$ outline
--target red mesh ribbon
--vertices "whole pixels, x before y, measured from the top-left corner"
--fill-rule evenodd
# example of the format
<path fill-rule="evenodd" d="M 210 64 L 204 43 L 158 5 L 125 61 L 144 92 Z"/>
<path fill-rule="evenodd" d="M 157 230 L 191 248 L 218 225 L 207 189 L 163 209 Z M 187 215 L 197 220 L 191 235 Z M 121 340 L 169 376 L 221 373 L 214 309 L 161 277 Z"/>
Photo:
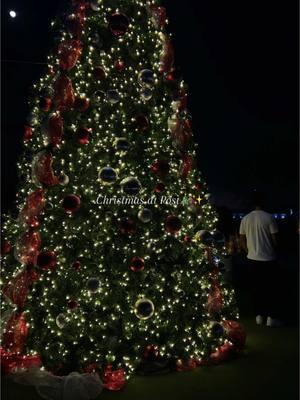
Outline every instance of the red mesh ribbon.
<path fill-rule="evenodd" d="M 75 13 L 76 15 L 83 24 L 84 22 L 86 9 L 88 5 L 88 3 L 86 2 L 78 1 L 77 0 Z"/>
<path fill-rule="evenodd" d="M 21 236 L 18 240 L 16 244 L 15 255 L 16 259 L 22 263 L 27 264 L 35 264 L 36 258 L 38 254 L 41 244 L 41 240 L 39 232 L 32 229 L 30 229 Z"/>
<path fill-rule="evenodd" d="M 30 287 L 40 276 L 32 269 L 26 269 L 18 274 L 8 283 L 4 286 L 3 290 L 3 294 L 15 305 L 19 308 L 23 308 L 25 304 Z"/>
<path fill-rule="evenodd" d="M 74 11 L 76 15 L 80 16 L 81 19 L 84 19 L 85 15 L 85 11 L 87 6 L 88 6 L 88 3 L 81 0 L 71 0 L 72 5 L 75 9 Z"/>
<path fill-rule="evenodd" d="M 63 70 L 68 71 L 70 71 L 76 64 L 81 54 L 82 49 L 80 40 L 68 40 L 70 41 L 65 41 L 60 44 L 58 49 L 58 53 L 60 61 L 60 66 Z"/>
<path fill-rule="evenodd" d="M 40 151 L 36 156 L 33 161 L 32 168 L 32 178 L 36 183 L 40 183 L 46 186 L 53 186 L 58 184 L 58 178 L 55 176 L 52 168 L 53 160 L 52 154 L 46 151 Z"/>
<path fill-rule="evenodd" d="M 182 162 L 180 168 L 180 173 L 181 177 L 185 180 L 191 171 L 193 166 L 193 158 L 191 155 L 185 154 L 183 157 Z"/>
<path fill-rule="evenodd" d="M 42 363 L 39 355 L 22 355 L 6 351 L 2 348 L 0 348 L 1 367 L 1 371 L 4 375 L 12 373 L 17 371 L 21 369 L 28 369 L 32 367 L 41 367 Z"/>
<path fill-rule="evenodd" d="M 245 331 L 241 324 L 240 325 L 237 321 L 227 320 L 222 323 L 222 324 L 226 334 L 226 335 L 229 341 L 233 343 L 234 349 L 235 351 L 239 352 L 245 347 L 246 341 L 246 336 L 247 336 Z"/>
<path fill-rule="evenodd" d="M 213 257 L 212 250 L 209 246 L 205 250 L 207 259 L 210 266 L 212 270 L 211 273 L 211 286 L 206 305 L 206 308 L 210 314 L 213 314 L 220 313 L 222 309 L 224 304 L 222 291 L 221 291 L 219 279 L 219 273 L 217 268 L 213 261 Z"/>
<path fill-rule="evenodd" d="M 233 347 L 230 343 L 226 343 L 221 346 L 213 353 L 211 354 L 209 358 L 203 360 L 202 359 L 200 364 L 203 365 L 207 365 L 218 364 L 226 361 L 232 358 L 233 354 L 234 354 Z"/>
<path fill-rule="evenodd" d="M 197 366 L 198 365 L 196 360 L 192 358 L 191 358 L 187 360 L 180 360 L 182 359 L 177 360 L 176 365 L 176 371 L 178 372 L 189 371 L 195 369 Z"/>
<path fill-rule="evenodd" d="M 187 94 L 186 92 L 182 87 L 175 92 L 176 96 L 176 100 L 172 103 L 173 110 L 176 112 L 181 112 L 187 109 Z"/>
<path fill-rule="evenodd" d="M 111 365 L 108 365 L 104 370 L 103 377 L 102 375 L 103 384 L 105 388 L 112 391 L 116 391 L 121 390 L 124 386 L 126 382 L 125 373 L 124 369 L 113 370 Z"/>
<path fill-rule="evenodd" d="M 54 101 L 56 106 L 58 110 L 62 110 L 70 108 L 72 108 L 73 105 L 75 100 L 74 92 L 71 79 L 64 75 L 61 75 L 56 81 L 54 85 L 55 94 L 54 97 Z"/>
<path fill-rule="evenodd" d="M 24 128 L 23 138 L 24 142 L 25 142 L 29 141 L 32 137 L 33 136 L 32 127 L 28 125 L 25 125 Z"/>
<path fill-rule="evenodd" d="M 84 26 L 85 17 L 86 5 L 88 3 L 85 3 L 81 1 L 77 1 L 73 0 L 72 4 L 75 8 L 74 13 L 68 16 L 66 22 L 67 28 L 72 35 L 75 39 L 80 39 L 82 35 Z"/>
<path fill-rule="evenodd" d="M 3 336 L 3 345 L 4 349 L 8 350 L 14 353 L 22 353 L 28 333 L 28 329 L 25 318 L 24 313 L 17 312 L 13 312 L 11 316 L 7 322 Z"/>
<path fill-rule="evenodd" d="M 27 196 L 26 202 L 24 206 L 19 215 L 19 218 L 21 222 L 26 223 L 30 223 L 32 217 L 38 217 L 39 215 L 42 211 L 45 205 L 46 200 L 44 196 L 45 192 L 43 189 L 38 189 Z"/>
<path fill-rule="evenodd" d="M 192 131 L 191 129 L 189 120 L 186 120 L 174 119 L 170 122 L 169 126 L 171 133 L 171 135 L 176 144 L 181 148 L 185 149 L 191 141 L 192 137 Z"/>
<path fill-rule="evenodd" d="M 158 28 L 164 27 L 166 23 L 167 15 L 165 7 L 157 6 L 152 5 L 150 8 L 151 13 L 152 15 L 152 19 L 155 27 Z"/>
<path fill-rule="evenodd" d="M 158 346 L 154 345 L 147 345 L 144 350 L 143 354 L 143 358 L 147 360 L 156 360 L 160 355 L 160 354 Z"/>
<path fill-rule="evenodd" d="M 174 50 L 171 39 L 166 39 L 163 45 L 163 49 L 161 54 L 160 65 L 160 71 L 165 73 L 169 72 L 172 68 L 174 63 Z"/>
<path fill-rule="evenodd" d="M 50 143 L 55 146 L 60 144 L 62 140 L 64 131 L 63 118 L 58 114 L 54 114 L 49 118 L 48 125 L 48 135 Z"/>
<path fill-rule="evenodd" d="M 205 248 L 205 254 L 209 264 L 213 269 L 214 265 L 212 255 L 212 251 L 210 247 L 206 247 L 208 248 Z"/>
<path fill-rule="evenodd" d="M 211 288 L 206 305 L 206 308 L 210 314 L 215 314 L 221 312 L 221 311 L 223 307 L 223 298 L 221 290 L 218 284 L 212 284 Z"/>
<path fill-rule="evenodd" d="M 88 365 L 84 368 L 84 372 L 87 373 L 93 373 L 99 370 L 100 366 L 98 363 L 92 363 Z"/>

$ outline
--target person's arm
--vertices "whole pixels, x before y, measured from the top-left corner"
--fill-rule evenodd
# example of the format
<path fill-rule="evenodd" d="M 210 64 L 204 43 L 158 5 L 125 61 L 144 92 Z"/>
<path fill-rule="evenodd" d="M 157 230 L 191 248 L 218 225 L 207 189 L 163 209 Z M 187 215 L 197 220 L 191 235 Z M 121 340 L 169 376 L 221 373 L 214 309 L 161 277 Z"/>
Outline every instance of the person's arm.
<path fill-rule="evenodd" d="M 278 242 L 278 233 L 275 233 L 271 234 L 271 235 L 274 248 L 277 248 Z"/>
<path fill-rule="evenodd" d="M 278 244 L 278 227 L 276 221 L 272 218 L 269 229 L 270 229 L 270 233 L 271 235 L 274 248 L 277 248 Z"/>
<path fill-rule="evenodd" d="M 248 251 L 247 244 L 247 241 L 245 227 L 245 222 L 244 218 L 243 218 L 240 225 L 240 231 L 239 229 L 240 239 L 240 245 L 241 249 L 245 251 L 247 255 Z"/>
<path fill-rule="evenodd" d="M 248 253 L 247 242 L 246 235 L 244 234 L 240 234 L 240 245 L 242 249 L 243 250 L 247 253 Z"/>

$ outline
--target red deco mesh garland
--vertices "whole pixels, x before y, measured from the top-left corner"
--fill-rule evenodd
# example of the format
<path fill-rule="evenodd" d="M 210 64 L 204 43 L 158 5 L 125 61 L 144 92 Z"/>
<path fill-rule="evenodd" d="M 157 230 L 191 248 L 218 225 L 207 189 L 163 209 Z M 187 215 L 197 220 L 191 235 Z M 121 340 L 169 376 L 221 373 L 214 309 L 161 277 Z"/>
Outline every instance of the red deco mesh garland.
<path fill-rule="evenodd" d="M 39 275 L 34 268 L 41 245 L 41 237 L 37 230 L 27 229 L 16 242 L 15 256 L 21 263 L 26 264 L 23 270 L 16 275 L 4 288 L 3 292 L 7 299 L 19 309 L 13 312 L 7 321 L 3 337 L 3 346 L 0 350 L 2 370 L 4 374 L 10 373 L 20 369 L 28 368 L 33 366 L 40 367 L 41 363 L 39 355 L 22 355 L 28 333 L 28 328 L 23 310 L 30 289 L 33 283 L 38 280 Z M 79 39 L 84 28 L 85 14 L 87 3 L 80 1 L 72 0 L 72 4 L 75 8 L 75 18 L 70 19 L 72 32 L 75 39 L 62 42 L 58 49 L 61 70 L 70 71 L 76 64 L 81 54 L 81 43 Z M 51 153 L 46 151 L 40 151 L 33 161 L 32 170 L 33 179 L 36 183 L 49 187 L 57 184 L 58 180 L 52 169 L 53 158 Z M 19 214 L 19 223 L 30 225 L 33 218 L 37 219 L 44 208 L 46 202 L 44 189 L 38 189 L 29 194 L 22 209 Z M 73 106 L 75 97 L 71 79 L 62 73 L 57 79 L 54 85 L 54 104 L 58 110 L 66 110 Z M 48 120 L 48 133 L 49 143 L 55 146 L 61 144 L 63 133 L 63 117 L 59 114 L 53 114 Z M 115 389 L 123 380 L 120 371 L 112 372 L 106 375 L 107 385 L 111 384 Z M 24 141 L 29 140 L 33 135 L 29 126 L 25 135 Z"/>
<path fill-rule="evenodd" d="M 211 270 L 212 278 L 210 291 L 209 293 L 207 302 L 206 307 L 209 313 L 212 314 L 219 313 L 222 309 L 224 304 L 223 299 L 223 295 L 220 286 L 218 271 L 213 261 L 212 256 L 212 249 L 208 247 L 206 250 L 207 257 L 209 265 L 212 267 L 212 272 Z"/>

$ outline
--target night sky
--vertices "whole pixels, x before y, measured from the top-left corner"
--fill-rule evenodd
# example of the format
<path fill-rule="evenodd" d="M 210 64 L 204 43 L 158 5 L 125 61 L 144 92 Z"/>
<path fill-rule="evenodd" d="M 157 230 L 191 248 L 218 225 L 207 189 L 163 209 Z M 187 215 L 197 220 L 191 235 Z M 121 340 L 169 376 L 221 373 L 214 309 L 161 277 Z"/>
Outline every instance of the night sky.
<path fill-rule="evenodd" d="M 207 181 L 216 203 L 238 210 L 246 206 L 247 195 L 253 188 L 262 189 L 269 194 L 269 209 L 278 211 L 297 206 L 298 156 L 298 7 L 296 0 L 275 3 L 263 0 L 225 2 L 212 0 L 166 0 L 162 3 L 167 7 L 170 24 L 169 29 L 174 35 L 176 63 L 189 87 L 189 109 L 193 116 L 194 133 L 199 144 L 199 166 Z M 26 101 L 31 85 L 43 74 L 46 57 L 53 43 L 54 33 L 50 27 L 50 22 L 63 8 L 64 0 L 2 0 L 2 182 L 3 212 L 10 208 L 15 198 L 16 182 L 16 160 L 21 151 L 21 141 L 25 119 L 29 112 Z M 18 17 L 12 20 L 7 13 L 11 9 L 18 11 Z"/>

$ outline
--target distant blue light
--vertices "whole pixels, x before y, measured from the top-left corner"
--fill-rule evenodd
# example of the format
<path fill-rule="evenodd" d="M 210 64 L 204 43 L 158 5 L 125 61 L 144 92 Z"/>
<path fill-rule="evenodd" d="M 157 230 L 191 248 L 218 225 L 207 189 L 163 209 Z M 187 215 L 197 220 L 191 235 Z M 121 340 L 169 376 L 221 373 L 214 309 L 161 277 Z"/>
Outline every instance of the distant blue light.
<path fill-rule="evenodd" d="M 11 11 L 10 9 L 9 14 L 11 18 L 16 18 L 17 15 L 16 11 L 12 10 Z"/>
<path fill-rule="evenodd" d="M 277 220 L 282 219 L 280 220 L 286 219 L 290 216 L 294 214 L 293 211 L 294 210 L 289 210 L 289 213 L 275 213 L 273 214 L 273 218 L 275 218 Z M 232 218 L 235 220 L 240 220 L 246 215 L 243 213 L 232 213 Z"/>

